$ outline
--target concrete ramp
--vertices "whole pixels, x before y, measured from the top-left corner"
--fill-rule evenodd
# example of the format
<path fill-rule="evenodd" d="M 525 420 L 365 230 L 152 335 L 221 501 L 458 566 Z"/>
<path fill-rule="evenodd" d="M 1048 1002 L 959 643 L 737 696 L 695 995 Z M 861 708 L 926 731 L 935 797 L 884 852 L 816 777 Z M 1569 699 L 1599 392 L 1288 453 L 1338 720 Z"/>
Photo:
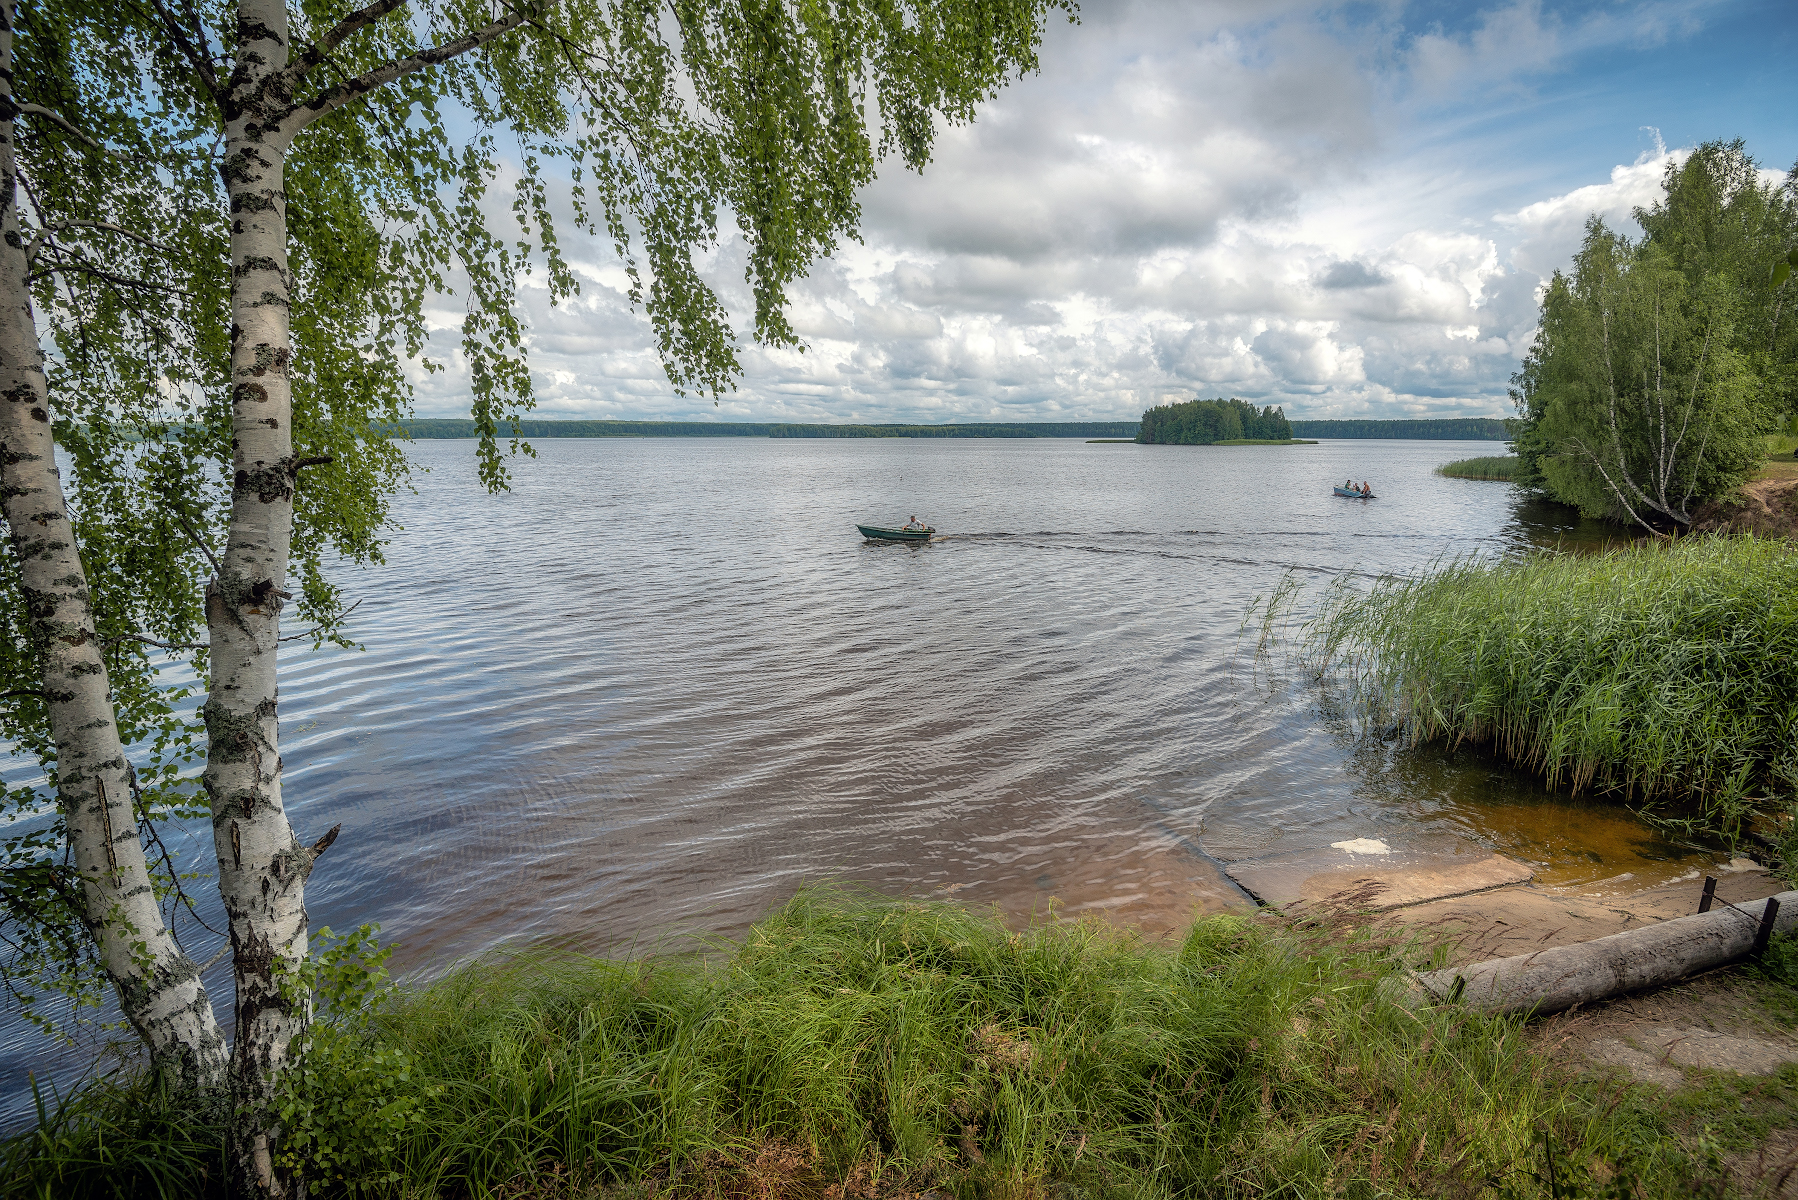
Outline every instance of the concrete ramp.
<path fill-rule="evenodd" d="M 1261 903 L 1286 910 L 1320 906 L 1382 911 L 1529 882 L 1533 872 L 1523 864 L 1485 851 L 1463 854 L 1417 853 L 1384 850 L 1378 842 L 1358 839 L 1341 846 L 1239 861 L 1226 867 L 1227 874 Z"/>

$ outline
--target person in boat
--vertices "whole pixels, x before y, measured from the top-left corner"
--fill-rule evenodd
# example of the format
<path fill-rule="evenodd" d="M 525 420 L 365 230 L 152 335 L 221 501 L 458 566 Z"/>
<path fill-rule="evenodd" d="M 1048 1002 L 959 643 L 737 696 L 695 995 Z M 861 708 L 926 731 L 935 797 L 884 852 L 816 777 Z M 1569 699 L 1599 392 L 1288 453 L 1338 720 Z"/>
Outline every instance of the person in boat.
<path fill-rule="evenodd" d="M 1342 486 L 1345 491 L 1355 491 L 1353 480 L 1348 478 Z"/>
<path fill-rule="evenodd" d="M 1372 497 L 1371 487 L 1367 481 L 1363 481 L 1360 488 L 1361 494 L 1365 497 Z"/>
<path fill-rule="evenodd" d="M 913 531 L 911 530 L 922 531 L 925 527 L 918 519 L 915 515 L 912 515 L 908 523 L 902 527 L 904 530 Z"/>

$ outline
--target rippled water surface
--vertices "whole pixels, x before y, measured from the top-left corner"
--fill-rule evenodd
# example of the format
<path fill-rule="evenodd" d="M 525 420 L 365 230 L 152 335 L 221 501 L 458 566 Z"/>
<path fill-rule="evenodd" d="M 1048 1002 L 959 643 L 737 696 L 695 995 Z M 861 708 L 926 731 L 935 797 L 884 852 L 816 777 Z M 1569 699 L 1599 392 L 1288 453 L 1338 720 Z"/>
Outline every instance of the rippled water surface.
<path fill-rule="evenodd" d="M 403 498 L 388 565 L 348 577 L 362 652 L 294 652 L 281 680 L 287 804 L 302 838 L 345 826 L 308 889 L 314 925 L 380 921 L 407 968 L 434 968 L 507 940 L 557 938 L 601 952 L 647 945 L 685 930 L 735 931 L 807 881 L 836 878 L 999 905 L 1011 913 L 1106 910 L 1156 929 L 1239 899 L 1217 862 L 1365 835 L 1397 845 L 1476 843 L 1534 862 L 1549 882 L 1588 883 L 1629 873 L 1648 883 L 1686 866 L 1624 813 L 1560 800 L 1473 754 L 1405 753 L 1353 739 L 1305 684 L 1257 685 L 1239 633 L 1245 613 L 1289 571 L 1318 591 L 1340 572 L 1412 571 L 1445 554 L 1501 553 L 1593 534 L 1556 511 L 1519 507 L 1506 485 L 1438 478 L 1435 465 L 1497 449 L 1491 443 L 1341 442 L 1299 447 L 1152 447 L 1062 441 L 727 439 L 545 440 L 500 497 L 478 489 L 470 442 L 417 443 L 417 495 Z M 5 1030 L 3 1119 L 27 1112 L 22 1071 L 43 1054 L 37 1036 L 13 1021 Z M 856 523 L 898 524 L 915 512 L 944 534 L 928 546 L 863 543 Z M 1368 477 L 1383 498 L 1364 503 L 1334 497 L 1331 483 Z M 203 867 L 210 840 L 188 846 Z"/>

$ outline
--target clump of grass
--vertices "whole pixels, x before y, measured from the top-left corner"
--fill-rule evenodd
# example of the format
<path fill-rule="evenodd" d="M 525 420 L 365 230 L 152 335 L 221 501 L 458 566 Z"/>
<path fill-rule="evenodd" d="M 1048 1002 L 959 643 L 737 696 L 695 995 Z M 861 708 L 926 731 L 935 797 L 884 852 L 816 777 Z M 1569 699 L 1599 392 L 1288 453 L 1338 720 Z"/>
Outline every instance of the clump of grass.
<path fill-rule="evenodd" d="M 1454 562 L 1409 578 L 1385 578 L 1368 591 L 1337 587 L 1307 630 L 1318 665 L 1346 682 L 1355 707 L 1378 723 L 1398 727 L 1411 742 L 1481 743 L 1556 783 L 1639 798 L 1697 800 L 1717 830 L 1732 841 L 1744 835 L 1752 811 L 1765 799 L 1789 800 L 1798 789 L 1798 548 L 1788 542 L 1694 537 L 1671 543 L 1644 543 L 1585 556 L 1543 554 L 1519 560 Z"/>
<path fill-rule="evenodd" d="M 1451 478 L 1510 482 L 1513 478 L 1518 461 L 1517 456 L 1491 456 L 1460 460 L 1437 467 L 1435 473 Z"/>
<path fill-rule="evenodd" d="M 1019 932 L 951 905 L 897 902 L 837 888 L 804 892 L 726 953 L 625 963 L 537 956 L 472 965 L 372 1017 L 379 1038 L 408 1047 L 412 1094 L 423 1107 L 375 1194 L 443 1196 L 899 1197 L 928 1189 L 962 1198 L 1339 1195 L 1546 1195 L 1540 1148 L 1606 1177 L 1626 1171 L 1643 1196 L 1666 1193 L 1686 1168 L 1650 1103 L 1563 1076 L 1525 1044 L 1518 1023 L 1451 1009 L 1407 1010 L 1383 998 L 1379 980 L 1398 965 L 1394 948 L 1348 928 L 1296 931 L 1269 919 L 1226 915 L 1199 922 L 1181 944 L 1156 943 L 1100 923 L 1056 923 Z M 22 1178 L 49 1179 L 43 1157 L 10 1159 Z M 106 1194 L 58 1185 L 44 1195 Z"/>
<path fill-rule="evenodd" d="M 178 1200 L 202 1196 L 224 1196 L 226 1173 L 224 1110 L 175 1093 L 160 1076 L 120 1070 L 99 1077 L 69 1096 L 48 1095 L 33 1082 L 37 1125 L 0 1145 L 0 1196 L 49 1200 L 67 1197 L 92 1197 L 119 1200 L 136 1197 Z"/>

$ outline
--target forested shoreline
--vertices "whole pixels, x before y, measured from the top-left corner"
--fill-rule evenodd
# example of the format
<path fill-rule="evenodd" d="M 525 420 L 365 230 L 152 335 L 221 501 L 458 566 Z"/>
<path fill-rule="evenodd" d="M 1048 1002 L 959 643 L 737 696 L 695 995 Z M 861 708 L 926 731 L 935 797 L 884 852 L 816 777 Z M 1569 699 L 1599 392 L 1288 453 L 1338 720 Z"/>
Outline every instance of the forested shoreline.
<path fill-rule="evenodd" d="M 1358 419 L 1330 420 L 1291 420 L 1292 436 L 1329 439 L 1458 440 L 1508 440 L 1511 436 L 1509 420 L 1497 418 L 1418 418 L 1390 420 Z"/>

